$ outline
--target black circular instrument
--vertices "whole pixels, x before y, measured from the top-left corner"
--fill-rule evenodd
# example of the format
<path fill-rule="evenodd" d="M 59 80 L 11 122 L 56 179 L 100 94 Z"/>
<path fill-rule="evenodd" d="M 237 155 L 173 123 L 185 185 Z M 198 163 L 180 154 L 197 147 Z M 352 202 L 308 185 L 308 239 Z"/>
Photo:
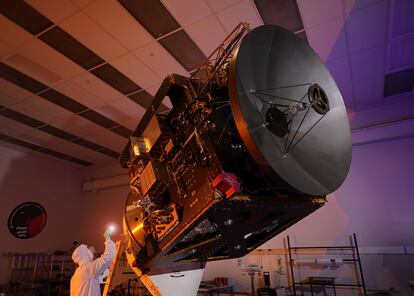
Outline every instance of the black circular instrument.
<path fill-rule="evenodd" d="M 256 162 L 267 171 L 275 173 L 294 190 L 302 193 L 314 195 L 323 195 L 333 192 L 342 184 L 349 170 L 351 158 L 351 141 L 349 123 L 341 94 L 334 80 L 326 67 L 319 57 L 304 41 L 294 34 L 280 27 L 268 25 L 256 28 L 246 35 L 230 64 L 229 89 L 232 113 L 238 130 L 249 152 Z"/>

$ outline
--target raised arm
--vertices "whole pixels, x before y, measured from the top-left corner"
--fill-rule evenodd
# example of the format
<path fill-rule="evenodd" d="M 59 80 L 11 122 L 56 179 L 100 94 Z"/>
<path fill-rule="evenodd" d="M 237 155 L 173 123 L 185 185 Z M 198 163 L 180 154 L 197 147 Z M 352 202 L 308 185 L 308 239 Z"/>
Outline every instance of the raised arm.
<path fill-rule="evenodd" d="M 101 273 L 107 268 L 109 267 L 113 260 L 115 255 L 116 249 L 116 245 L 111 239 L 110 234 L 111 234 L 109 230 L 107 230 L 104 235 L 105 239 L 105 249 L 103 254 L 98 258 L 91 262 L 91 276 L 94 278 L 98 278 Z"/>

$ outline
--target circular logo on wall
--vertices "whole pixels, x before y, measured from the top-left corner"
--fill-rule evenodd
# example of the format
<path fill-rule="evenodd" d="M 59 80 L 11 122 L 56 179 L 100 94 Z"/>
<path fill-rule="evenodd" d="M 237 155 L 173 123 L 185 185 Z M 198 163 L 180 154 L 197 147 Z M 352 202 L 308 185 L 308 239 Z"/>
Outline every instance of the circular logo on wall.
<path fill-rule="evenodd" d="M 40 204 L 33 202 L 25 202 L 16 207 L 11 213 L 8 220 L 8 227 L 11 234 L 18 238 L 23 239 L 28 239 L 33 237 L 40 233 L 43 229 L 46 223 L 47 217 L 46 211 Z"/>

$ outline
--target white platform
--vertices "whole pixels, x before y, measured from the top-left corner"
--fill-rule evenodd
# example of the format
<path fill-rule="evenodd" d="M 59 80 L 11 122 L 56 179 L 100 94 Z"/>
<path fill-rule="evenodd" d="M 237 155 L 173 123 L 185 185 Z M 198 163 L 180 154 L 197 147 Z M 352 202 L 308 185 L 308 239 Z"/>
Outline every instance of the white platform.
<path fill-rule="evenodd" d="M 198 269 L 189 271 L 177 272 L 150 276 L 151 279 L 161 292 L 163 296 L 193 296 L 197 295 L 197 292 L 203 276 L 204 269 Z"/>

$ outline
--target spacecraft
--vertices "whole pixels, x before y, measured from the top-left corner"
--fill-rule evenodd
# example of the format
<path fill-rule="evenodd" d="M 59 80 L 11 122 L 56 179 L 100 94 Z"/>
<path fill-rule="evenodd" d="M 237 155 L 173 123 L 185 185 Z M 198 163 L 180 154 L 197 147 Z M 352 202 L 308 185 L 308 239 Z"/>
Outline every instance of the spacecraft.
<path fill-rule="evenodd" d="M 155 274 L 203 268 L 207 261 L 235 258 L 243 256 L 324 205 L 328 194 L 336 190 L 343 182 L 348 172 L 351 159 L 351 147 L 350 130 L 342 97 L 333 78 L 320 58 L 300 37 L 281 27 L 266 25 L 250 30 L 247 24 L 241 23 L 190 77 L 173 74 L 165 78 L 143 118 L 132 135 L 120 158 L 121 166 L 127 170 L 131 189 L 125 205 L 124 231 L 129 238 L 128 252 L 133 259 L 132 264 L 149 274 Z M 173 107 L 167 114 L 160 111 L 159 106 L 167 95 Z"/>

